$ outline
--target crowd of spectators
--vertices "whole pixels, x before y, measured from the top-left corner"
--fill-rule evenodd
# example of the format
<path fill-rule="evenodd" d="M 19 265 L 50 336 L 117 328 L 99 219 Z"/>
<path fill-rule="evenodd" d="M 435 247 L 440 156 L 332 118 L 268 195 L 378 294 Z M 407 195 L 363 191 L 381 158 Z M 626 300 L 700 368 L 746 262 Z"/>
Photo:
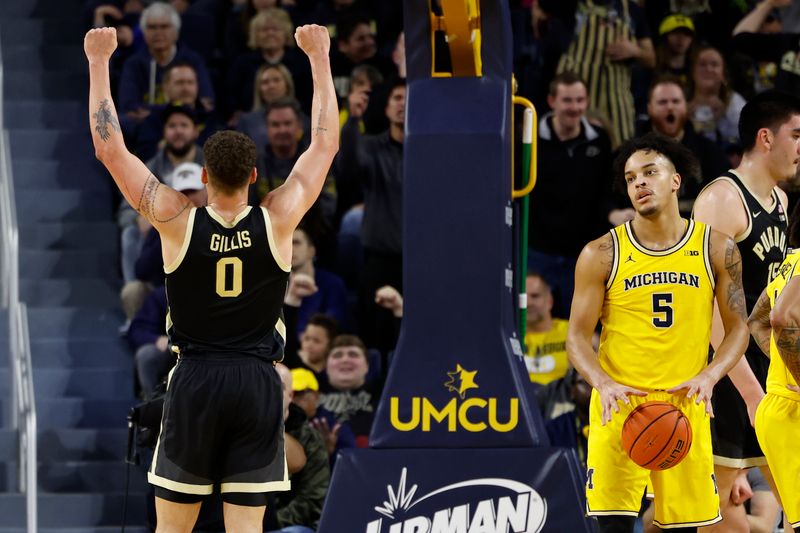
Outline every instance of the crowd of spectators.
<path fill-rule="evenodd" d="M 309 482 L 316 499 L 339 449 L 365 445 L 402 316 L 402 207 L 405 106 L 405 55 L 401 0 L 85 0 L 84 19 L 87 27 L 116 26 L 120 45 L 112 60 L 112 83 L 126 142 L 160 181 L 187 192 L 198 207 L 204 206 L 199 179 L 203 141 L 220 129 L 237 129 L 254 139 L 258 152 L 258 178 L 249 195 L 252 206 L 284 181 L 308 143 L 312 83 L 308 62 L 294 45 L 294 28 L 305 23 L 325 24 L 332 35 L 331 60 L 335 88 L 340 99 L 341 148 L 323 192 L 293 237 L 292 272 L 285 302 L 287 334 L 285 383 L 293 394 L 293 408 L 287 411 L 287 431 L 305 448 L 310 460 L 295 475 Z M 614 150 L 625 140 L 652 130 L 681 141 L 702 158 L 702 180 L 684 184 L 680 210 L 688 216 L 694 198 L 706 183 L 738 163 L 741 153 L 736 122 L 744 103 L 756 93 L 772 87 L 798 93 L 800 85 L 800 4 L 787 0 L 511 0 L 514 66 L 520 94 L 532 100 L 539 111 L 538 184 L 531 197 L 530 268 L 529 298 L 540 302 L 529 315 L 526 353 L 531 380 L 538 385 L 545 418 L 560 421 L 550 428 L 553 440 L 581 446 L 586 385 L 568 368 L 562 345 L 571 296 L 575 261 L 584 243 L 634 216 L 627 199 L 612 189 L 611 164 Z M 163 329 L 166 301 L 157 233 L 123 201 L 118 211 L 123 279 L 122 304 L 129 321 L 126 333 L 135 351 L 138 390 L 146 397 L 174 364 Z M 320 508 L 319 502 L 286 507 L 303 511 L 280 512 L 272 527 L 315 527 Z M 326 474 L 303 472 L 303 468 L 320 468 L 319 451 L 327 453 Z"/>

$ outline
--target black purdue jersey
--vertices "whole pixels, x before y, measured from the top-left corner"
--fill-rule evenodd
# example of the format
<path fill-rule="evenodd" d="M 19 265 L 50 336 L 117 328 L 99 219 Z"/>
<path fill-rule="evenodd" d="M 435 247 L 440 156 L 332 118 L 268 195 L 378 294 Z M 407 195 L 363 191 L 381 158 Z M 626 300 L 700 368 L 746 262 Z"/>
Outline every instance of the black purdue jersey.
<path fill-rule="evenodd" d="M 189 216 L 185 238 L 178 257 L 172 264 L 165 267 L 168 302 L 167 329 L 171 343 L 184 352 L 203 352 L 248 354 L 272 361 L 282 359 L 286 333 L 282 318 L 282 307 L 290 270 L 277 253 L 267 208 L 246 208 L 229 224 L 209 207 L 192 209 Z"/>
<path fill-rule="evenodd" d="M 747 229 L 736 240 L 742 259 L 742 279 L 748 313 L 752 310 L 761 293 L 777 274 L 778 270 L 786 255 L 788 219 L 786 211 L 776 189 L 771 192 L 773 206 L 768 210 L 752 194 L 734 171 L 728 171 L 716 180 L 726 180 L 733 184 L 738 191 L 747 212 L 748 222 Z"/>

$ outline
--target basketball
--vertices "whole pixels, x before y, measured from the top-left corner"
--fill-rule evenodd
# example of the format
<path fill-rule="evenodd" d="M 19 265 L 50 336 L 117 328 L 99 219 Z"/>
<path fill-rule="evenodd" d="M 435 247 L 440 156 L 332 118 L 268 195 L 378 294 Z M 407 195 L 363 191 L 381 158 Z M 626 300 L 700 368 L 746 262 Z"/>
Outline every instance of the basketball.
<path fill-rule="evenodd" d="M 658 401 L 650 401 L 636 407 L 628 416 L 624 423 L 622 433 L 622 444 L 629 457 L 639 466 L 652 470 L 665 470 L 676 466 L 687 454 L 692 444 L 692 431 L 689 421 L 682 411 L 670 403 Z"/>

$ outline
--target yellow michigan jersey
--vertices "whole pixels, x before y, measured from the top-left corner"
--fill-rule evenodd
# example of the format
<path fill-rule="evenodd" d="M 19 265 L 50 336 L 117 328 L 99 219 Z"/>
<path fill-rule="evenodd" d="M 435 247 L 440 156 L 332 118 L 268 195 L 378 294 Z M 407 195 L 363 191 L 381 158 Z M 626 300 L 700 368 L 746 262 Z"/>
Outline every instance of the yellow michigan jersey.
<path fill-rule="evenodd" d="M 796 382 L 784 364 L 775 344 L 775 339 L 771 335 L 770 346 L 770 362 L 767 379 L 767 392 L 788 398 L 788 399 L 800 402 L 800 394 L 787 389 L 787 385 L 797 386 Z M 791 278 L 796 275 L 800 274 L 800 269 L 796 268 L 797 264 L 800 259 L 800 250 L 792 250 L 781 266 L 777 275 L 768 286 L 766 291 L 773 308 L 777 298 Z"/>
<path fill-rule="evenodd" d="M 661 251 L 650 250 L 637 241 L 630 223 L 614 228 L 611 232 L 614 248 L 614 255 L 601 317 L 603 327 L 599 349 L 599 361 L 603 369 L 616 381 L 648 392 L 646 397 L 631 396 L 629 405 L 618 402 L 620 409 L 606 425 L 601 424 L 602 408 L 598 392 L 593 390 L 590 405 L 590 425 L 587 462 L 587 513 L 592 516 L 615 515 L 637 516 L 641 505 L 641 499 L 648 482 L 653 489 L 655 501 L 654 523 L 663 528 L 706 526 L 720 521 L 719 500 L 713 473 L 713 457 L 709 417 L 703 404 L 697 404 L 682 393 L 672 394 L 664 390 L 694 377 L 706 366 L 713 307 L 714 280 L 709 251 L 710 228 L 699 222 L 688 220 L 684 236 L 671 248 Z M 678 407 L 690 420 L 693 440 L 688 454 L 680 464 L 668 470 L 653 472 L 636 465 L 622 448 L 621 431 L 627 415 L 637 406 L 648 401 L 666 401 Z"/>
<path fill-rule="evenodd" d="M 767 379 L 767 394 L 757 408 L 755 419 L 755 428 L 759 443 L 766 457 L 778 489 L 786 516 L 794 528 L 800 526 L 800 457 L 795 450 L 800 438 L 800 394 L 786 388 L 790 385 L 797 386 L 796 382 L 786 367 L 777 349 L 774 336 L 770 337 L 770 361 Z M 791 278 L 800 274 L 800 268 L 796 267 L 800 259 L 800 251 L 793 251 L 787 257 L 779 269 L 778 274 L 767 287 L 766 291 L 773 308 L 777 299 Z"/>
<path fill-rule="evenodd" d="M 696 376 L 707 364 L 714 295 L 714 280 L 709 250 L 710 228 L 699 222 L 688 219 L 685 235 L 671 248 L 659 251 L 648 249 L 637 241 L 630 222 L 610 230 L 614 247 L 614 257 L 601 316 L 602 330 L 599 348 L 599 362 L 604 371 L 617 382 L 640 389 L 661 390 L 670 388 Z"/>

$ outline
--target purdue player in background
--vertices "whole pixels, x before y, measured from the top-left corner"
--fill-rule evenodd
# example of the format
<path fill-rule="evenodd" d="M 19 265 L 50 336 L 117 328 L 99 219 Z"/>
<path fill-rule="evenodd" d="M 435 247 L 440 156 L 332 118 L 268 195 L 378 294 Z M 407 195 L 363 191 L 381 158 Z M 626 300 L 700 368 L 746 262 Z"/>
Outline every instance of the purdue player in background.
<path fill-rule="evenodd" d="M 96 155 L 108 169 L 126 200 L 160 232 L 169 300 L 168 333 L 179 359 L 169 378 L 161 431 L 148 478 L 156 490 L 157 533 L 191 532 L 203 499 L 217 485 L 223 496 L 226 530 L 240 533 L 261 532 L 267 492 L 289 489 L 284 452 L 281 383 L 273 364 L 281 358 L 285 329 L 279 318 L 291 263 L 292 235 L 302 217 L 317 198 L 338 147 L 338 110 L 329 64 L 330 39 L 326 28 L 312 25 L 296 29 L 297 44 L 309 57 L 314 85 L 311 146 L 299 158 L 285 184 L 268 195 L 260 209 L 247 206 L 248 186 L 256 181 L 256 148 L 245 135 L 228 131 L 215 134 L 204 145 L 206 161 L 202 176 L 208 190 L 208 207 L 195 209 L 184 195 L 160 183 L 138 158 L 127 152 L 110 92 L 108 62 L 118 42 L 114 28 L 93 29 L 86 34 L 84 46 L 90 69 L 89 118 Z"/>
<path fill-rule="evenodd" d="M 692 180 L 700 169 L 690 152 L 676 141 L 652 133 L 624 144 L 615 163 L 615 176 L 623 177 L 636 214 L 633 220 L 615 228 L 583 249 L 578 259 L 567 344 L 570 361 L 593 388 L 590 409 L 590 425 L 587 464 L 587 514 L 597 517 L 601 533 L 631 533 L 649 480 L 655 494 L 655 525 L 684 533 L 720 520 L 718 498 L 714 481 L 710 428 L 711 396 L 715 383 L 731 369 L 743 352 L 748 340 L 739 251 L 732 239 L 702 223 L 680 218 L 677 194 L 683 177 Z M 694 434 L 691 449 L 681 463 L 670 469 L 653 473 L 635 464 L 623 450 L 620 435 L 626 416 L 637 406 L 648 401 L 665 401 L 674 404 L 688 416 Z M 725 334 L 716 358 L 708 364 L 708 348 L 714 297 L 718 298 Z M 598 320 L 603 324 L 598 354 L 592 349 L 591 338 Z"/>
<path fill-rule="evenodd" d="M 739 126 L 740 137 L 745 152 L 741 163 L 737 168 L 712 181 L 699 195 L 694 206 L 694 218 L 735 239 L 742 254 L 742 274 L 748 312 L 752 309 L 760 293 L 777 273 L 786 252 L 787 196 L 777 185 L 796 176 L 800 156 L 800 101 L 795 96 L 769 90 L 751 99 L 741 112 Z M 765 477 L 774 488 L 752 424 L 755 410 L 763 395 L 769 361 L 761 352 L 755 342 L 751 341 L 745 355 L 728 375 L 717 384 L 713 398 L 715 417 L 712 422 L 715 468 L 724 523 L 713 530 L 727 533 L 750 532 L 743 507 L 737 506 L 730 500 L 731 488 L 737 475 L 745 475 L 744 468 L 761 466 Z M 721 335 L 719 320 L 715 318 L 711 341 L 714 348 L 718 348 Z"/>
<path fill-rule="evenodd" d="M 781 266 L 778 273 L 760 296 L 750 316 L 749 324 L 752 335 L 765 355 L 770 357 L 765 396 L 758 406 L 755 417 L 755 429 L 760 445 L 768 460 L 783 507 L 785 519 L 796 533 L 800 533 L 800 457 L 796 449 L 800 436 L 800 344 L 800 253 L 800 223 L 798 210 L 799 202 L 792 211 L 792 222 L 789 237 L 789 243 L 793 250 Z"/>

